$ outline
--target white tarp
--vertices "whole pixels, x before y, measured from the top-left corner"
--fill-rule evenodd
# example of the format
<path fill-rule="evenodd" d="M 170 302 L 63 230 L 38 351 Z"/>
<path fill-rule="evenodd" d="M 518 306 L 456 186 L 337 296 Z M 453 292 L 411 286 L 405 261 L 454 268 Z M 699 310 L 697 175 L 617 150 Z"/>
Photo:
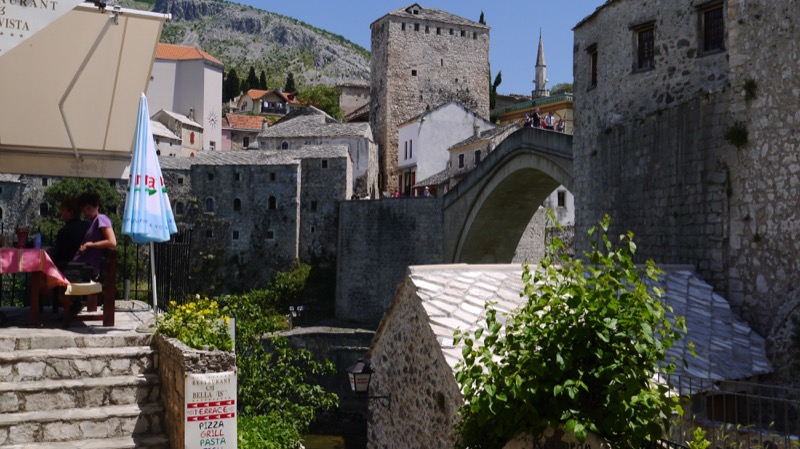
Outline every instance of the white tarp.
<path fill-rule="evenodd" d="M 137 118 L 139 96 L 146 91 L 162 26 L 168 15 L 115 8 L 102 11 L 93 6 L 80 5 L 0 57 L 0 172 L 37 175 L 108 178 L 127 178 Z"/>

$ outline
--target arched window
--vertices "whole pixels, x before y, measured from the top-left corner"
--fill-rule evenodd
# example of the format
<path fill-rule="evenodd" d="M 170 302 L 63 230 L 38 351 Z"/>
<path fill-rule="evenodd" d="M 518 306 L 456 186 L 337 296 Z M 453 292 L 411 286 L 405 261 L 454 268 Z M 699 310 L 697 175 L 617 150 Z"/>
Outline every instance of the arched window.
<path fill-rule="evenodd" d="M 237 198 L 235 198 L 233 204 L 233 210 L 237 212 L 241 210 L 241 206 L 242 204 L 241 199 Z"/>
<path fill-rule="evenodd" d="M 47 215 L 49 211 L 49 207 L 47 203 L 41 203 L 39 209 L 40 216 L 44 217 L 47 216 Z"/>
<path fill-rule="evenodd" d="M 205 202 L 205 206 L 206 212 L 213 212 L 214 210 L 214 202 L 213 198 L 209 197 L 210 198 L 207 198 Z"/>
<path fill-rule="evenodd" d="M 283 150 L 287 150 L 289 149 L 289 145 L 288 141 L 283 141 L 281 145 L 281 149 Z"/>
<path fill-rule="evenodd" d="M 275 210 L 277 207 L 277 201 L 275 196 L 270 196 L 268 200 L 268 209 L 271 210 Z"/>
<path fill-rule="evenodd" d="M 184 213 L 184 204 L 181 202 L 176 202 L 175 207 L 175 214 L 179 215 L 183 215 Z"/>

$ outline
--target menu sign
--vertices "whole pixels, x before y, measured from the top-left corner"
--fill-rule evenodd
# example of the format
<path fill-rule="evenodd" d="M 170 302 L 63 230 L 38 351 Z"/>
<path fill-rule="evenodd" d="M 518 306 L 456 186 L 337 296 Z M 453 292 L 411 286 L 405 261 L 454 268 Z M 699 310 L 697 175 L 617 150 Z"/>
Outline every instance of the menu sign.
<path fill-rule="evenodd" d="M 235 372 L 224 372 L 207 374 L 188 374 L 185 383 L 185 414 L 186 418 L 185 429 L 185 449 L 237 449 L 237 408 L 236 404 L 237 396 L 237 387 L 236 376 Z"/>
<path fill-rule="evenodd" d="M 82 2 L 84 0 L 0 0 L 0 57 L 16 46 L 66 13 Z"/>

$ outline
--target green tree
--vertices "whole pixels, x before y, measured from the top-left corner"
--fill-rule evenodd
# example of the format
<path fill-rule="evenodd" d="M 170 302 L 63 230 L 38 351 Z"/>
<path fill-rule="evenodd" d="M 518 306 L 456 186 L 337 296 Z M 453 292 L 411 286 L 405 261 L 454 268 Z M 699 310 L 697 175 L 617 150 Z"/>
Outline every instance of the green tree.
<path fill-rule="evenodd" d="M 562 426 L 583 441 L 590 430 L 617 448 L 640 448 L 660 437 L 674 409 L 681 412 L 677 397 L 668 395 L 668 388 L 652 381 L 668 349 L 686 332 L 683 318 L 671 317 L 672 311 L 660 300 L 661 290 L 652 284 L 660 273 L 651 260 L 642 268 L 634 264 L 635 246 L 632 233 L 621 236 L 616 246 L 607 236 L 609 221 L 607 216 L 589 231 L 591 250 L 584 254 L 588 264 L 562 256 L 554 256 L 564 245 L 555 238 L 546 255 L 535 269 L 526 266 L 523 273 L 525 305 L 507 317 L 506 324 L 502 325 L 496 311 L 487 306 L 485 328 L 455 336 L 457 341 L 463 341 L 463 361 L 458 365 L 456 377 L 466 398 L 458 428 L 461 448 L 499 448 L 512 438 L 522 433 L 537 435 L 550 426 Z M 671 373 L 673 361 L 661 369 Z"/>
<path fill-rule="evenodd" d="M 339 91 L 332 87 L 324 85 L 315 85 L 299 93 L 299 97 L 308 104 L 312 105 L 324 111 L 336 119 L 341 119 L 343 114 L 339 105 L 339 99 L 340 95 Z"/>
<path fill-rule="evenodd" d="M 239 95 L 241 83 L 238 77 L 236 70 L 233 68 L 231 68 L 226 77 L 224 82 L 223 91 L 223 102 L 227 102 L 233 99 Z"/>
<path fill-rule="evenodd" d="M 250 66 L 247 78 L 242 80 L 241 87 L 241 92 L 246 92 L 251 89 L 258 89 L 259 81 L 254 67 Z"/>
<path fill-rule="evenodd" d="M 259 89 L 266 90 L 267 88 L 267 83 L 266 74 L 264 70 L 262 70 L 260 74 L 258 86 Z"/>
<path fill-rule="evenodd" d="M 479 22 L 481 24 L 486 24 L 484 13 L 484 11 L 482 10 L 480 15 Z"/>
<path fill-rule="evenodd" d="M 573 93 L 573 83 L 562 82 L 564 83 L 559 83 L 554 85 L 552 89 L 550 89 L 550 94 L 553 95 L 565 93 Z"/>
<path fill-rule="evenodd" d="M 499 71 L 490 87 L 490 110 L 495 108 L 496 104 L 497 89 L 502 82 L 502 71 Z"/>
<path fill-rule="evenodd" d="M 283 90 L 283 91 L 288 93 L 292 93 L 296 92 L 295 81 L 294 82 L 293 72 L 288 72 Z"/>

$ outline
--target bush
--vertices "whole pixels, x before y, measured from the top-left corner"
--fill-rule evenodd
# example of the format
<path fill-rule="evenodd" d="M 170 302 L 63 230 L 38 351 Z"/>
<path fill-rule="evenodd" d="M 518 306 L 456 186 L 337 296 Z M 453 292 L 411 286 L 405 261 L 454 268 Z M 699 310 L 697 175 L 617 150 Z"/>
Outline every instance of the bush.
<path fill-rule="evenodd" d="M 240 414 L 237 419 L 238 447 L 250 449 L 293 449 L 297 447 L 297 443 L 301 438 L 299 432 L 289 423 L 285 421 L 276 414 L 270 414 L 258 416 L 245 416 Z"/>
<path fill-rule="evenodd" d="M 190 347 L 197 349 L 217 349 L 227 351 L 233 350 L 233 342 L 228 332 L 229 317 L 220 310 L 217 302 L 205 298 L 201 299 L 198 294 L 196 302 L 190 302 L 184 305 L 178 305 L 175 301 L 171 302 L 167 312 L 160 316 L 158 323 L 157 332 L 166 336 L 176 338 Z"/>
<path fill-rule="evenodd" d="M 537 268 L 525 267 L 523 274 L 525 305 L 511 314 L 504 326 L 494 310 L 487 308 L 485 328 L 455 336 L 464 341 L 463 360 L 458 367 L 456 376 L 466 400 L 458 427 L 461 447 L 497 448 L 521 433 L 539 434 L 547 428 L 563 426 L 565 431 L 572 431 L 583 442 L 590 430 L 617 448 L 639 448 L 659 438 L 673 411 L 681 412 L 677 397 L 670 397 L 666 386 L 654 382 L 654 377 L 668 350 L 686 329 L 683 318 L 675 318 L 674 326 L 668 318 L 672 311 L 660 301 L 661 289 L 646 286 L 645 278 L 655 281 L 660 272 L 650 260 L 640 269 L 633 262 L 636 249 L 632 233 L 621 236 L 616 249 L 606 234 L 610 222 L 606 217 L 588 233 L 593 240 L 590 251 L 585 254 L 588 264 L 562 256 L 560 266 L 553 257 L 564 246 L 556 238 Z M 669 373 L 674 366 L 672 362 L 666 369 Z"/>

